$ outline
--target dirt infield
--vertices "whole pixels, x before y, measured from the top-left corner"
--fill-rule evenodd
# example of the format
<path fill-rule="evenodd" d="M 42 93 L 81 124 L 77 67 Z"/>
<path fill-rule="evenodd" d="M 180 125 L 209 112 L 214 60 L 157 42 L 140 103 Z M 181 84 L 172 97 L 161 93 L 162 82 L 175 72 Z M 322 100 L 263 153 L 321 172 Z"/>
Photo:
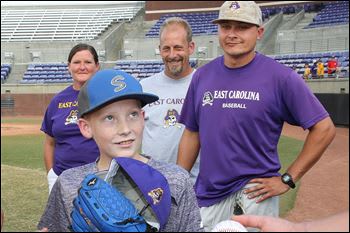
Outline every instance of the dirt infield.
<path fill-rule="evenodd" d="M 344 210 L 349 210 L 349 128 L 336 128 L 336 136 L 319 161 L 304 176 L 300 181 L 300 187 L 297 196 L 294 208 L 287 214 L 286 219 L 294 221 L 312 220 L 340 212 Z M 306 139 L 307 131 L 303 131 L 300 127 L 296 127 L 286 124 L 283 130 L 283 135 L 302 140 Z"/>
<path fill-rule="evenodd" d="M 2 121 L 1 126 L 1 136 L 18 135 L 26 135 L 30 134 L 33 135 L 42 134 L 42 131 L 40 131 L 42 116 L 34 116 L 29 115 L 25 116 L 7 116 L 1 117 Z"/>
<path fill-rule="evenodd" d="M 2 136 L 21 135 L 35 134 L 39 134 L 43 133 L 40 131 L 40 125 L 34 124 L 26 124 L 8 123 L 1 123 L 1 134 Z"/>

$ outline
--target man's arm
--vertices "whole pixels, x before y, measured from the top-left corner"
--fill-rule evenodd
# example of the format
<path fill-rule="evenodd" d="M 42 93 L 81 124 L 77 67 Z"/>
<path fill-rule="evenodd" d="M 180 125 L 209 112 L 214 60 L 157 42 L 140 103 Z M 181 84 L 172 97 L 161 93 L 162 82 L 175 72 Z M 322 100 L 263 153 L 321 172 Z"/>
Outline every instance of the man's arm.
<path fill-rule="evenodd" d="M 178 153 L 177 164 L 185 169 L 190 172 L 198 156 L 199 151 L 200 147 L 199 135 L 198 132 L 189 131 L 186 127 L 180 141 Z"/>
<path fill-rule="evenodd" d="M 335 128 L 331 119 L 328 117 L 317 123 L 309 129 L 309 132 L 302 149 L 300 153 L 297 157 L 295 161 L 290 165 L 287 171 L 292 177 L 296 183 L 320 158 L 335 136 Z M 257 200 L 257 203 L 265 200 L 273 196 L 281 195 L 289 190 L 289 186 L 283 183 L 282 182 L 280 177 L 272 177 L 270 178 L 256 178 L 251 180 L 250 183 L 257 183 L 257 185 L 245 190 L 245 193 L 249 194 L 248 198 L 254 198 L 260 195 L 264 195 Z"/>
<path fill-rule="evenodd" d="M 287 170 L 292 177 L 295 182 L 299 180 L 321 157 L 324 152 L 334 138 L 336 133 L 334 125 L 329 116 L 314 125 L 309 129 L 310 131 L 306 139 L 302 150 L 297 158 L 290 166 Z"/>

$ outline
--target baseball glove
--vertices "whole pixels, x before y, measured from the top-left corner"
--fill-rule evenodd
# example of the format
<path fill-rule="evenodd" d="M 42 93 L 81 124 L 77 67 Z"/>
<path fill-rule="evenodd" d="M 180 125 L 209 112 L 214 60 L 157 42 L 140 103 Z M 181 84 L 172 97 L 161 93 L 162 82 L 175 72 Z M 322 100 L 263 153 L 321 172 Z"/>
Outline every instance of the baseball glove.
<path fill-rule="evenodd" d="M 119 191 L 94 174 L 90 174 L 83 180 L 81 188 L 78 191 L 78 195 L 73 202 L 73 209 L 71 213 L 72 224 L 70 229 L 76 232 L 145 232 L 147 229 L 147 223 L 134 206 L 129 199 L 128 199 Z"/>

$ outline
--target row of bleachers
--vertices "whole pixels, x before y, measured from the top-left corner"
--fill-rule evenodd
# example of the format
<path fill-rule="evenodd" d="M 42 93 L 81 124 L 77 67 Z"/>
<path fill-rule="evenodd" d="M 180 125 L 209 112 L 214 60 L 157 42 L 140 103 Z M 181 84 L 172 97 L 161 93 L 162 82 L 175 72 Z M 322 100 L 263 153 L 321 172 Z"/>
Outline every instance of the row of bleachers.
<path fill-rule="evenodd" d="M 1 41 L 52 41 L 67 40 L 71 41 L 82 40 L 91 40 L 97 38 L 99 34 L 103 32 L 112 22 L 127 21 L 132 20 L 141 8 L 139 7 L 120 7 L 116 8 L 103 8 L 69 9 L 48 9 L 26 10 L 13 10 L 11 9 L 1 10 Z"/>
<path fill-rule="evenodd" d="M 54 64 L 55 63 L 51 64 L 37 64 L 33 65 L 33 64 L 28 66 L 27 70 L 30 71 L 62 71 L 66 71 L 68 70 L 68 66 L 64 63 L 58 64 Z"/>
<path fill-rule="evenodd" d="M 338 61 L 338 65 L 341 72 L 345 74 L 349 72 L 349 51 L 336 51 L 334 52 L 315 53 L 309 54 L 306 53 L 302 54 L 291 54 L 270 56 L 275 60 L 287 66 L 292 68 L 294 67 L 298 73 L 302 75 L 304 71 L 305 64 L 309 64 L 311 66 L 315 61 L 320 59 L 324 64 L 326 74 L 327 72 L 327 61 L 334 55 Z M 25 72 L 21 83 L 72 83 L 72 78 L 68 72 L 68 68 L 66 64 L 61 63 L 59 64 L 35 64 L 29 65 L 27 71 Z M 121 60 L 116 62 L 114 69 L 123 70 L 138 79 L 146 78 L 164 70 L 164 65 L 162 60 Z M 190 59 L 190 63 L 192 67 L 198 67 L 198 59 Z"/>
<path fill-rule="evenodd" d="M 320 2 L 321 3 L 305 3 L 304 6 L 304 11 L 307 13 L 317 12 L 321 11 L 324 7 L 324 3 Z"/>
<path fill-rule="evenodd" d="M 37 77 L 39 78 L 31 79 L 24 79 L 19 82 L 22 84 L 36 84 L 43 83 L 52 84 L 57 83 L 55 84 L 62 83 L 72 83 L 72 79 L 53 79 L 43 78 Z"/>
<path fill-rule="evenodd" d="M 327 52 L 319 53 L 305 54 L 307 53 L 299 54 L 290 54 L 282 55 L 270 56 L 280 63 L 285 65 L 291 68 L 294 68 L 298 74 L 303 75 L 305 68 L 305 64 L 308 64 L 310 68 L 316 61 L 321 60 L 324 65 L 325 77 L 327 77 L 328 65 L 328 61 L 334 56 L 338 62 L 338 66 L 341 73 L 343 74 L 338 77 L 343 77 L 348 76 L 349 70 L 349 51 L 336 51 L 332 52 Z M 331 76 L 330 78 L 335 76 Z"/>
<path fill-rule="evenodd" d="M 39 71 L 40 70 L 36 71 L 32 71 L 28 70 L 25 73 L 25 75 L 31 75 L 29 76 L 36 75 L 62 75 L 69 74 L 66 70 L 62 71 L 47 71 L 43 70 Z"/>
<path fill-rule="evenodd" d="M 208 35 L 217 34 L 217 25 L 211 23 L 213 20 L 217 19 L 219 15 L 218 10 L 213 12 L 195 13 L 178 13 L 162 15 L 155 25 L 153 25 L 151 29 L 146 33 L 146 37 L 158 37 L 160 28 L 162 24 L 167 18 L 174 17 L 179 17 L 187 20 L 190 25 L 192 29 L 193 35 Z M 286 11 L 287 13 L 286 7 L 282 8 L 275 7 L 270 9 L 271 8 L 262 9 L 263 20 L 267 19 L 271 16 L 282 11 Z M 294 11 L 297 10 L 293 6 Z"/>
<path fill-rule="evenodd" d="M 70 83 L 72 82 L 72 78 L 68 71 L 68 67 L 66 64 L 62 63 L 54 64 L 56 63 L 53 63 L 49 64 L 33 64 L 29 65 L 23 76 L 23 79 L 19 82 L 23 84 L 34 83 Z"/>
<path fill-rule="evenodd" d="M 310 53 L 292 54 L 278 55 L 272 56 L 275 60 L 290 59 L 301 59 L 308 58 L 315 59 L 324 58 L 328 58 L 332 56 L 334 56 L 338 58 L 341 57 L 349 57 L 349 51 L 336 51 L 332 52 L 328 52 L 314 53 Z"/>
<path fill-rule="evenodd" d="M 114 69 L 121 70 L 122 70 L 128 73 L 139 80 L 143 78 L 146 78 L 160 72 L 165 69 L 164 68 L 164 64 L 162 60 L 120 60 L 122 61 L 118 61 L 114 67 Z M 190 59 L 190 63 L 191 67 L 197 67 L 198 63 L 198 59 Z"/>
<path fill-rule="evenodd" d="M 305 29 L 319 27 L 338 25 L 348 24 L 349 22 L 349 2 L 347 1 L 336 1 L 338 2 L 329 3 L 325 4 L 325 7 L 313 18 L 313 22 L 312 22 L 303 29 Z"/>
<path fill-rule="evenodd" d="M 299 5 L 293 5 L 279 6 L 275 6 L 261 7 L 262 12 L 263 16 L 263 19 L 268 18 L 271 16 L 272 16 L 281 12 L 284 14 L 293 14 L 298 12 L 304 9 L 305 12 L 318 12 L 324 8 L 324 7 L 323 3 L 305 3 L 307 4 Z"/>
<path fill-rule="evenodd" d="M 1 64 L 1 83 L 5 82 L 7 79 L 11 71 L 11 65 L 9 64 Z"/>
<path fill-rule="evenodd" d="M 180 17 L 185 19 L 188 21 L 192 28 L 193 35 L 206 34 L 214 34 L 217 32 L 217 28 L 213 24 L 212 26 L 210 22 L 218 17 L 218 12 L 210 12 L 206 13 L 190 13 L 168 14 L 161 16 L 159 20 L 152 27 L 146 34 L 146 37 L 158 37 L 159 33 L 160 27 L 164 21 L 168 18 L 173 17 Z"/>
<path fill-rule="evenodd" d="M 194 35 L 208 35 L 217 34 L 217 25 L 210 23 L 214 20 L 218 18 L 218 10 L 213 12 L 197 13 L 187 13 L 167 14 L 160 17 L 160 18 L 152 28 L 146 33 L 146 37 L 158 37 L 159 33 L 160 27 L 165 20 L 170 17 L 179 17 L 183 18 L 187 20 L 191 26 Z M 303 9 L 309 12 L 318 11 L 323 8 L 323 3 L 308 4 L 303 5 L 290 5 L 279 7 L 281 6 L 266 7 L 262 7 L 262 16 L 264 21 L 272 16 L 281 12 L 284 14 L 293 14 Z"/>
<path fill-rule="evenodd" d="M 19 82 L 23 84 L 38 83 L 72 83 L 72 78 L 68 71 L 68 68 L 66 64 L 61 63 L 59 64 L 33 64 L 29 65 L 23 76 L 23 79 Z M 164 68 L 164 63 L 160 60 L 122 60 L 118 61 L 114 67 L 114 69 L 119 69 L 124 71 L 132 75 L 138 79 L 145 78 L 157 73 L 161 72 Z M 192 67 L 197 67 L 197 59 L 191 59 L 190 63 Z"/>

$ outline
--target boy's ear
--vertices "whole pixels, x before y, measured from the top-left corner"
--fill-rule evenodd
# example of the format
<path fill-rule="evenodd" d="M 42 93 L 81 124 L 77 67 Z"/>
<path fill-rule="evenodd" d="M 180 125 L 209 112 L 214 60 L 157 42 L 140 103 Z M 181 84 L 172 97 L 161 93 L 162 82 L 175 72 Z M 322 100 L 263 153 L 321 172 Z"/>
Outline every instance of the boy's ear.
<path fill-rule="evenodd" d="M 78 125 L 81 133 L 84 137 L 88 138 L 92 138 L 93 135 L 92 134 L 91 128 L 88 121 L 85 119 L 84 118 L 80 118 L 78 121 Z"/>

